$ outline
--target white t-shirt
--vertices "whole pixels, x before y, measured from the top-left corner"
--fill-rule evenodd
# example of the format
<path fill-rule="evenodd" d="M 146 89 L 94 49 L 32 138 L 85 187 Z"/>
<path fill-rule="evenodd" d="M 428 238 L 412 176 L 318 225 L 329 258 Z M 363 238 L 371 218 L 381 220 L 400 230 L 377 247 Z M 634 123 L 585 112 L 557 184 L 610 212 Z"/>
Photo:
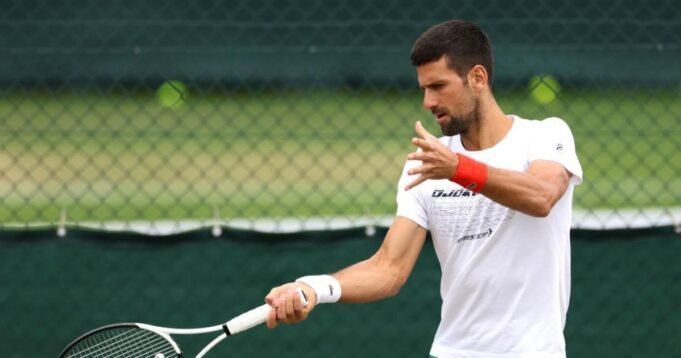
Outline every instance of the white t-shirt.
<path fill-rule="evenodd" d="M 530 358 L 566 357 L 563 333 L 570 292 L 570 235 L 573 189 L 582 179 L 582 170 L 576 154 L 572 133 L 566 123 L 558 118 L 549 118 L 542 121 L 529 120 L 510 115 L 514 123 L 505 138 L 492 148 L 470 152 L 463 148 L 459 136 L 439 138 L 453 151 L 461 153 L 496 168 L 525 172 L 533 160 L 548 160 L 560 163 L 571 173 L 570 184 L 562 198 L 555 204 L 547 218 L 533 217 L 503 206 L 480 194 L 473 193 L 448 180 L 428 180 L 406 192 L 403 187 L 414 179 L 406 173 L 408 169 L 420 165 L 418 161 L 407 161 L 399 183 L 397 215 L 408 218 L 430 231 L 442 272 L 440 292 L 442 300 L 441 319 L 430 354 L 439 358 Z"/>

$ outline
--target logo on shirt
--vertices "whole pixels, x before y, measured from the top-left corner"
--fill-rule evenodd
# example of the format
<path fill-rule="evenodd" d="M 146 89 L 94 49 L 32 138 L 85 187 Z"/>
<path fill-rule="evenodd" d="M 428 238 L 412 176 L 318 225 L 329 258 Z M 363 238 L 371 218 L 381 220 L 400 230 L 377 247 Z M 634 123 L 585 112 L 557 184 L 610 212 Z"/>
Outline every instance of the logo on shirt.
<path fill-rule="evenodd" d="M 563 146 L 562 143 L 558 143 L 556 147 L 557 152 L 558 151 L 562 151 L 563 150 Z"/>
<path fill-rule="evenodd" d="M 488 229 L 488 230 L 481 233 L 470 235 L 466 235 L 457 240 L 457 244 L 463 241 L 474 240 L 485 238 L 490 236 L 493 232 L 491 228 Z"/>
<path fill-rule="evenodd" d="M 455 190 L 447 191 L 441 189 L 437 189 L 432 192 L 432 197 L 436 198 L 443 197 L 467 197 L 479 195 L 477 193 L 469 191 L 470 190 L 464 189 L 459 189 Z"/>

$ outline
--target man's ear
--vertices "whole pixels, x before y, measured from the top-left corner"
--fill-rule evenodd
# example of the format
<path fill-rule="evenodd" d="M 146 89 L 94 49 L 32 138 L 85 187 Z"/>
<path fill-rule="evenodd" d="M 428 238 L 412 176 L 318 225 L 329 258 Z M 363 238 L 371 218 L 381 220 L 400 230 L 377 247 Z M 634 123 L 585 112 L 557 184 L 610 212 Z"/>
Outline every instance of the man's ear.
<path fill-rule="evenodd" d="M 476 65 L 468 72 L 467 77 L 468 82 L 471 86 L 473 88 L 477 91 L 482 89 L 488 85 L 488 74 L 486 69 L 481 65 Z"/>

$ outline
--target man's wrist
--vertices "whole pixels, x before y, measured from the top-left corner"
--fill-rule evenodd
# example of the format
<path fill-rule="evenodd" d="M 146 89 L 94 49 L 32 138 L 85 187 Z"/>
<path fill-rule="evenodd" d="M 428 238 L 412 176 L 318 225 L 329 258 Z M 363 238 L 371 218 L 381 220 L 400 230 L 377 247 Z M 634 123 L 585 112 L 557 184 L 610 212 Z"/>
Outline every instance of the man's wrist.
<path fill-rule="evenodd" d="M 481 192 L 487 183 L 488 175 L 488 169 L 486 164 L 477 161 L 460 153 L 456 153 L 459 161 L 456 169 L 450 180 L 460 185 L 465 188 L 475 192 Z"/>
<path fill-rule="evenodd" d="M 317 304 L 322 303 L 335 303 L 341 298 L 341 289 L 340 284 L 337 279 L 330 275 L 312 275 L 298 278 L 296 282 L 305 284 L 313 289 L 317 297 Z"/>

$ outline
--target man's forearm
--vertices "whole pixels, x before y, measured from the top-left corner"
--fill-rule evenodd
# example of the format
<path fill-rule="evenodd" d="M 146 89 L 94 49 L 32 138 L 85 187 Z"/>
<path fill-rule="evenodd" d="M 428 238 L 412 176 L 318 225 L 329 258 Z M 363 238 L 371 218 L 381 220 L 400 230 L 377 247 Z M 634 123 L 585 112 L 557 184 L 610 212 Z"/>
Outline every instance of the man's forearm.
<path fill-rule="evenodd" d="M 551 163 L 542 166 L 555 166 L 555 168 L 542 168 L 541 174 L 531 172 L 518 172 L 490 167 L 488 167 L 488 180 L 482 194 L 496 202 L 510 208 L 532 216 L 543 217 L 548 215 L 551 209 L 564 193 L 569 179 L 567 172 L 559 164 Z"/>
<path fill-rule="evenodd" d="M 376 255 L 366 260 L 357 263 L 333 274 L 340 284 L 342 289 L 341 303 L 359 303 L 375 301 L 387 298 L 396 295 L 406 280 L 406 277 L 400 277 L 399 269 L 390 267 L 390 265 L 382 264 Z"/>

